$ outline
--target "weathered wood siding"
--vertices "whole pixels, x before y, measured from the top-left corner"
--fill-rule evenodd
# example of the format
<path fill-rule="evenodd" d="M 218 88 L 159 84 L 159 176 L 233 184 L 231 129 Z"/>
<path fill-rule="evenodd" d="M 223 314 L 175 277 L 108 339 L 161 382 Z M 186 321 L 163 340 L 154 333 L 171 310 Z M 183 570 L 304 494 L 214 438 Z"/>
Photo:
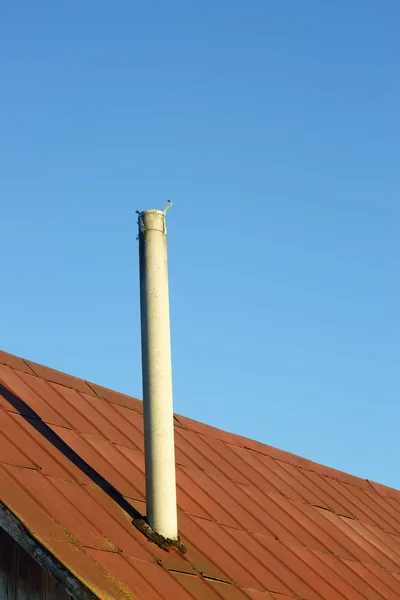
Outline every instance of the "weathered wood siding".
<path fill-rule="evenodd" d="M 66 593 L 51 574 L 47 572 L 16 543 L 11 536 L 0 527 L 0 600 L 73 600 L 71 596 Z"/>

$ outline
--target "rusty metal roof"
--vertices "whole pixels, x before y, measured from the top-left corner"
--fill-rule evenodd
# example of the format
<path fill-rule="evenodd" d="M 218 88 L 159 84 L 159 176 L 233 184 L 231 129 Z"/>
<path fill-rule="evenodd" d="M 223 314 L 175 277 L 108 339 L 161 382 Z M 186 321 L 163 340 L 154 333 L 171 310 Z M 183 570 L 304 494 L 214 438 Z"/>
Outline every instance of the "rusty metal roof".
<path fill-rule="evenodd" d="M 400 492 L 308 461 L 274 448 L 176 415 L 175 423 L 179 521 L 180 535 L 188 550 L 184 556 L 175 547 L 166 552 L 147 539 L 132 523 L 133 516 L 145 513 L 142 403 L 135 399 L 5 353 L 0 354 L 0 500 L 44 547 L 98 598 L 149 600 L 173 599 L 178 600 L 375 600 L 400 598 Z"/>

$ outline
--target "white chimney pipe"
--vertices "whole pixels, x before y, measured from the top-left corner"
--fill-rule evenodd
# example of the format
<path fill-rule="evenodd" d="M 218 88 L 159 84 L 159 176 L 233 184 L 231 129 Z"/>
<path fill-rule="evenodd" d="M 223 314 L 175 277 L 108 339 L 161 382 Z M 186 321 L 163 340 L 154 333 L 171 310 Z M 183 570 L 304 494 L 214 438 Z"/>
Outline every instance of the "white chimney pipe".
<path fill-rule="evenodd" d="M 138 224 L 139 228 L 140 288 L 141 318 L 143 391 L 147 517 L 148 523 L 154 531 L 165 538 L 172 540 L 178 540 L 174 437 L 170 335 L 167 253 L 166 234 L 166 211 L 171 205 L 170 203 L 164 211 L 148 210 L 139 213 Z"/>

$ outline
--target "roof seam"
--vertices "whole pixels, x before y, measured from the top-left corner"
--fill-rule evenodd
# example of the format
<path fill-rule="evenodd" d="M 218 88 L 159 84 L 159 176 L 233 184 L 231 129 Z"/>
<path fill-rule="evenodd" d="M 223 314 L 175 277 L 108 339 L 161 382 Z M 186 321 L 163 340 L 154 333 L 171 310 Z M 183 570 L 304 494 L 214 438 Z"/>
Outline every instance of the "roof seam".
<path fill-rule="evenodd" d="M 26 380 L 21 378 L 20 375 L 17 375 L 18 379 L 22 382 L 22 385 L 26 386 L 31 392 L 33 394 L 40 398 L 46 405 L 48 404 L 46 400 L 41 393 L 34 389 L 30 384 L 29 379 L 27 382 Z M 66 422 L 68 423 L 68 421 L 66 417 L 62 415 L 60 411 L 53 407 L 52 408 L 55 413 L 62 419 Z M 43 378 L 39 377 L 38 378 L 49 383 L 49 381 Z M 40 420 L 42 420 L 39 414 L 35 416 Z M 69 423 L 71 429 L 73 427 L 71 423 Z M 11 392 L 15 393 L 12 389 Z M 30 415 L 28 415 L 32 417 L 30 418 L 35 418 Z M 18 394 L 14 394 L 17 396 L 18 398 Z"/>
<path fill-rule="evenodd" d="M 34 371 L 28 363 L 29 362 L 25 359 L 22 359 L 24 363 L 31 373 L 36 375 Z M 21 372 L 23 372 L 22 370 Z"/>
<path fill-rule="evenodd" d="M 18 468 L 30 470 L 40 472 L 42 472 L 42 467 L 38 466 L 39 467 L 32 467 L 28 465 L 21 465 L 16 463 L 10 462 L 4 460 L 0 460 L 0 464 L 12 466 Z"/>
<path fill-rule="evenodd" d="M 132 396 L 128 396 L 128 395 L 117 392 L 96 384 L 86 381 L 88 380 L 83 380 L 90 389 L 95 394 L 93 397 L 98 399 L 103 400 L 110 404 L 123 407 L 134 412 L 138 412 L 139 414 L 143 414 L 143 410 L 139 410 L 135 407 L 120 403 L 115 401 L 111 398 L 106 397 L 105 395 L 97 392 L 96 391 L 93 386 L 99 387 L 111 392 L 116 395 L 120 395 L 124 398 L 135 401 L 135 402 L 143 405 L 142 401 Z M 76 389 L 76 390 L 82 393 L 86 393 L 80 390 Z"/>
<path fill-rule="evenodd" d="M 185 438 L 185 442 L 196 452 L 197 452 L 209 463 L 219 472 L 217 473 L 221 473 L 222 477 L 231 480 L 230 477 L 226 476 L 225 475 L 217 465 L 208 457 L 205 454 L 201 449 L 190 441 Z M 197 437 L 199 434 L 196 432 L 192 432 L 193 435 Z M 180 449 L 181 452 L 187 456 L 187 455 L 184 450 Z M 192 461 L 196 463 L 196 462 L 193 458 Z"/>
<path fill-rule="evenodd" d="M 376 513 L 374 509 L 364 504 L 360 507 L 360 501 L 355 495 L 352 490 L 351 486 L 346 486 L 350 488 L 346 490 L 346 487 L 340 489 L 339 494 L 344 498 L 346 502 L 351 504 L 353 506 L 366 517 L 371 519 L 368 514 L 368 512 L 374 514 L 374 523 L 376 518 Z M 390 524 L 383 516 L 379 517 L 386 523 L 390 526 Z M 347 498 L 344 492 L 345 490 L 350 497 L 350 499 Z M 355 514 L 357 520 L 361 521 L 361 519 Z M 384 527 L 380 526 L 384 531 L 388 531 Z M 347 485 L 341 482 L 337 482 L 341 485 Z M 359 491 L 363 493 L 363 489 Z M 334 491 L 337 492 L 337 491 L 334 487 Z M 335 481 L 332 478 L 331 481 Z"/>
<path fill-rule="evenodd" d="M 313 472 L 316 478 L 318 483 L 309 478 L 307 474 L 312 472 L 310 471 L 306 471 L 304 474 L 306 480 L 318 490 L 316 494 L 314 490 L 314 495 L 324 506 L 324 496 L 329 498 L 331 502 L 333 500 L 337 504 L 341 504 L 342 508 L 345 508 L 345 506 L 334 498 L 332 498 L 332 494 L 327 492 L 318 485 L 320 482 L 320 477 L 319 473 Z M 296 473 L 303 474 L 299 469 L 295 467 Z M 298 483 L 307 490 L 307 488 L 303 482 Z M 286 472 L 289 472 L 286 468 Z"/>
<path fill-rule="evenodd" d="M 341 591 L 337 589 L 329 579 L 321 574 L 321 572 L 318 572 L 317 575 L 322 580 L 339 595 L 346 600 L 348 600 L 348 597 L 344 595 Z M 308 567 L 312 569 L 301 556 L 297 555 L 296 555 L 299 560 Z M 310 584 L 308 584 L 308 585 L 314 592 L 318 594 L 318 590 L 314 590 L 316 589 Z M 333 570 L 328 567 L 328 569 L 332 571 Z M 310 550 L 310 552 L 314 552 L 312 551 Z"/>
<path fill-rule="evenodd" d="M 55 386 L 60 384 L 55 384 L 46 380 L 49 385 L 51 385 L 55 392 L 71 409 L 76 411 L 84 420 L 85 418 L 84 413 L 76 406 L 71 403 L 66 395 L 62 395 L 59 391 Z M 71 388 L 66 389 L 71 389 L 78 395 L 82 402 L 86 402 L 88 405 L 88 402 L 82 395 L 79 390 Z M 99 432 L 99 436 L 103 439 L 104 437 L 100 430 L 97 426 L 92 423 L 92 426 Z M 78 430 L 75 426 L 73 430 Z M 46 400 L 43 398 L 44 402 Z"/>
<path fill-rule="evenodd" d="M 112 402 L 107 400 L 108 399 L 98 397 L 98 399 L 104 400 L 116 414 L 120 414 L 117 408 L 115 407 L 119 405 Z M 128 439 L 125 433 L 114 423 L 113 422 L 113 426 L 124 438 Z M 87 402 L 90 406 L 90 401 L 86 400 L 82 394 L 78 389 L 77 392 L 82 399 L 82 400 Z M 131 425 L 137 429 L 135 425 Z M 123 446 L 125 445 L 123 444 L 119 444 Z M 120 443 L 118 442 L 112 442 L 115 443 Z M 136 412 L 138 411 L 133 411 Z"/>
<path fill-rule="evenodd" d="M 225 553 L 229 555 L 233 561 L 237 563 L 237 559 L 234 554 L 232 554 L 226 546 L 224 547 L 214 538 L 214 543 L 222 549 Z M 263 585 L 259 578 L 252 572 L 242 563 L 240 567 L 253 577 L 260 585 L 260 589 L 263 590 Z M 271 569 L 265 563 L 261 563 L 259 557 L 255 556 L 253 552 L 248 550 L 248 554 L 252 556 L 252 557 L 257 563 L 262 564 L 265 569 L 272 573 Z M 232 539 L 232 535 L 226 530 L 233 529 L 221 524 L 217 523 L 218 526 L 222 528 L 223 531 L 226 531 L 227 535 Z M 275 573 L 273 573 L 276 578 L 289 589 L 292 589 Z M 262 547 L 260 543 L 254 538 L 260 547 Z M 202 527 L 203 531 L 205 531 Z"/>
<path fill-rule="evenodd" d="M 61 466 L 74 482 L 75 478 L 71 472 L 69 463 L 65 468 L 59 459 L 57 453 L 57 456 L 53 456 L 53 460 L 55 461 L 57 465 Z M 34 441 L 34 438 L 31 433 L 29 429 L 24 429 L 16 418 L 16 422 L 26 435 Z M 27 417 L 19 413 L 12 413 L 22 418 L 25 422 L 30 423 L 31 417 Z M 48 452 L 45 447 L 40 440 L 35 440 L 35 441 L 44 453 Z M 33 420 L 42 421 L 39 419 L 35 419 Z"/>
<path fill-rule="evenodd" d="M 94 388 L 92 387 L 91 383 L 86 380 L 84 380 L 87 385 L 93 392 L 95 396 L 95 397 L 100 398 L 101 398 Z M 104 397 L 103 399 L 105 399 Z"/>

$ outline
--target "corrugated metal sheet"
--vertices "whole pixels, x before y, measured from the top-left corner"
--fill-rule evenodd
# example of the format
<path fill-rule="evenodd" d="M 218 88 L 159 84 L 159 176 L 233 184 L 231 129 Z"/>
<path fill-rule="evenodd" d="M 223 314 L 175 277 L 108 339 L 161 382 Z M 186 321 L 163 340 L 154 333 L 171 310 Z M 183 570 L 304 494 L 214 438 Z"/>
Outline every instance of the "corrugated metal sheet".
<path fill-rule="evenodd" d="M 142 404 L 137 400 L 9 355 L 0 354 L 0 381 L 3 386 L 0 396 L 0 499 L 69 570 L 101 598 L 149 600 L 175 599 L 270 600 L 375 600 L 400 598 L 400 492 L 331 469 L 260 443 L 177 416 L 175 420 L 179 518 L 179 531 L 188 551 L 184 556 L 175 549 L 165 552 L 146 539 L 131 523 L 136 510 L 145 515 Z"/>

